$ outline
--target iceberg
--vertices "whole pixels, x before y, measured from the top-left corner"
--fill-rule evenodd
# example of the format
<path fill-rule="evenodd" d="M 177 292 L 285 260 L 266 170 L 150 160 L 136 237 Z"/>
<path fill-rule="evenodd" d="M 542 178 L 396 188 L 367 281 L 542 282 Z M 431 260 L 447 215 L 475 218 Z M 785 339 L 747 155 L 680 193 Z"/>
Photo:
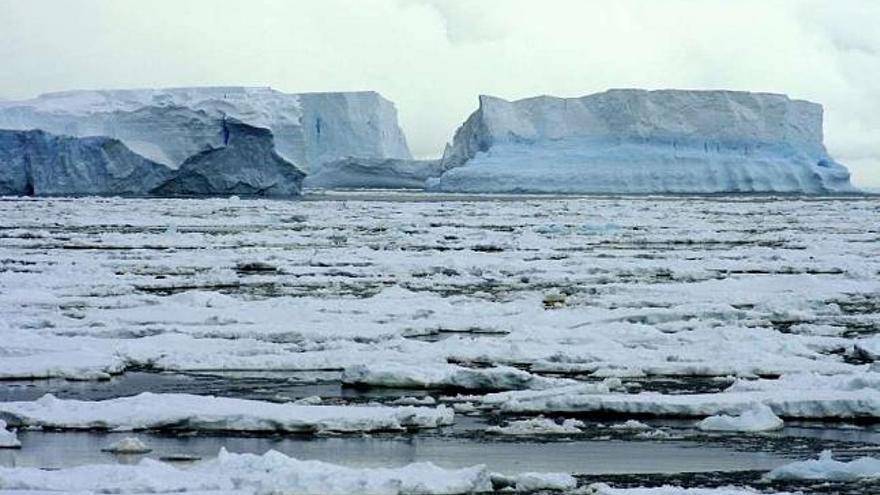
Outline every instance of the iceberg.
<path fill-rule="evenodd" d="M 49 93 L 25 101 L 0 101 L 0 129 L 26 130 L 35 129 L 74 137 L 105 136 L 117 139 L 137 154 L 156 162 L 175 168 L 197 153 L 224 145 L 224 123 L 229 120 L 272 131 L 275 139 L 276 150 L 281 157 L 308 172 L 315 172 L 325 163 L 349 157 L 412 159 L 405 137 L 397 122 L 397 111 L 392 103 L 373 91 L 289 94 L 269 88 L 253 87 L 192 87 L 160 89 L 90 90 Z"/>
<path fill-rule="evenodd" d="M 481 95 L 478 109 L 460 126 L 442 158 L 443 175 L 428 180 L 428 189 L 451 192 L 496 193 L 830 193 L 854 191 L 846 168 L 832 159 L 823 145 L 821 105 L 777 94 L 730 91 L 715 91 L 615 89 L 578 98 L 542 96 L 513 101 Z"/>
<path fill-rule="evenodd" d="M 186 160 L 169 180 L 151 191 L 154 194 L 163 196 L 238 195 L 276 197 L 293 196 L 300 194 L 302 180 L 305 174 L 296 167 L 276 153 L 271 131 L 235 122 L 228 122 L 224 124 L 225 145 L 198 153 Z"/>
<path fill-rule="evenodd" d="M 50 196 L 86 194 L 95 195 L 144 195 L 168 178 L 172 172 L 168 167 L 151 161 L 134 153 L 118 140 L 104 137 L 75 138 L 50 134 L 39 130 L 27 131 L 0 130 L 0 195 L 27 195 Z"/>

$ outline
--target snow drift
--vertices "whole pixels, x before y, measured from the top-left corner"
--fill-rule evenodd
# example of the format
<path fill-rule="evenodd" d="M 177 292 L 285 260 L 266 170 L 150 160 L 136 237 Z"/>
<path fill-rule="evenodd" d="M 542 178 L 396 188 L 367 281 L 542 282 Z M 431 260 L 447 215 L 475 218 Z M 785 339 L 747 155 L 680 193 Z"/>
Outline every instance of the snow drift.
<path fill-rule="evenodd" d="M 686 193 L 759 192 L 822 193 L 852 191 L 848 171 L 829 156 L 822 142 L 822 105 L 774 94 L 727 91 L 647 90 L 617 89 L 578 98 L 536 97 L 512 102 L 482 95 L 479 107 L 458 130 L 441 163 L 446 172 L 438 179 L 429 180 L 430 189 L 460 192 L 625 193 Z"/>

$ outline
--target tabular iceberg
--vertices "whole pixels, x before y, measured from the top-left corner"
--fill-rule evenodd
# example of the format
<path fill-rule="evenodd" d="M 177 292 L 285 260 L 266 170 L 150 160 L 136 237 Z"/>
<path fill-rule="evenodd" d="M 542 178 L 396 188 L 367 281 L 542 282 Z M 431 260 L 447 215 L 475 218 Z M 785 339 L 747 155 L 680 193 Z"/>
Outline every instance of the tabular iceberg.
<path fill-rule="evenodd" d="M 460 192 L 617 193 L 687 193 L 766 192 L 817 193 L 853 191 L 847 169 L 830 158 L 822 142 L 822 107 L 815 103 L 791 99 L 784 95 L 730 91 L 646 90 L 617 89 L 578 98 L 536 97 L 512 102 L 481 95 L 479 109 L 458 129 L 442 160 L 444 174 L 428 181 L 429 189 Z"/>
<path fill-rule="evenodd" d="M 317 171 L 323 163 L 350 157 L 411 159 L 403 132 L 398 125 L 395 106 L 374 91 L 288 94 L 269 88 L 243 87 L 195 87 L 189 88 L 75 91 L 49 93 L 26 101 L 0 101 L 0 129 L 40 129 L 51 133 L 75 136 L 106 136 L 118 139 L 135 152 L 153 161 L 175 168 L 191 156 L 206 149 L 224 145 L 223 124 L 229 119 L 272 131 L 278 155 L 307 172 Z"/>

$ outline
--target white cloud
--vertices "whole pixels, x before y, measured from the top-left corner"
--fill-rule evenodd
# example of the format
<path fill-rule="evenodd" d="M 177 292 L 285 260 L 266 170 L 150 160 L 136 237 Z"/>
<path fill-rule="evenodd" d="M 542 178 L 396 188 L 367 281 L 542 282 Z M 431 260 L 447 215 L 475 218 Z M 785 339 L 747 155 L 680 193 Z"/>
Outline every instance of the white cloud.
<path fill-rule="evenodd" d="M 880 54 L 880 4 L 872 0 L 736 0 L 542 0 L 346 0 L 225 2 L 214 0 L 78 0 L 0 0 L 0 95 L 23 98 L 43 91 L 89 87 L 167 86 L 219 84 L 269 85 L 287 91 L 376 89 L 397 103 L 413 152 L 424 157 L 438 154 L 457 126 L 475 108 L 478 93 L 514 98 L 543 94 L 577 96 L 614 87 L 647 87 L 722 88 L 780 92 L 825 104 L 827 144 L 834 155 L 850 167 L 859 183 L 880 186 Z"/>

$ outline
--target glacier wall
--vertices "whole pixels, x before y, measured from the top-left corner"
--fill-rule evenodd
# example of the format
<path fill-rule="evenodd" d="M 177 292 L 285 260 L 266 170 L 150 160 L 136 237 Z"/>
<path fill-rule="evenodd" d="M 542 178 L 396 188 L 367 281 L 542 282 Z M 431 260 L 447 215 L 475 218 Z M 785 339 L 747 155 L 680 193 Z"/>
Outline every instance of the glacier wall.
<path fill-rule="evenodd" d="M 428 181 L 429 189 L 460 192 L 614 193 L 688 193 L 769 192 L 816 193 L 853 191 L 847 169 L 830 158 L 822 142 L 822 107 L 815 103 L 791 99 L 784 95 L 730 91 L 646 90 L 619 89 L 577 98 L 537 97 L 512 102 L 482 95 L 479 107 L 458 130 L 442 158 L 443 175 Z"/>
<path fill-rule="evenodd" d="M 272 131 L 278 155 L 307 171 L 317 171 L 323 163 L 349 157 L 410 159 L 411 155 L 403 133 L 398 124 L 395 106 L 376 92 L 357 92 L 289 94 L 268 88 L 228 87 L 73 91 L 46 94 L 26 101 L 0 101 L 0 128 L 17 130 L 40 129 L 51 133 L 78 137 L 105 136 L 117 139 L 137 154 L 175 169 L 188 158 L 207 149 L 222 147 L 228 138 L 224 133 L 224 122 L 231 120 Z"/>
<path fill-rule="evenodd" d="M 42 131 L 18 131 L 0 130 L 0 195 L 34 195 L 39 196 L 70 195 L 144 195 L 169 178 L 173 171 L 163 165 L 150 161 L 131 151 L 118 140 L 104 137 L 76 138 L 52 135 Z"/>

